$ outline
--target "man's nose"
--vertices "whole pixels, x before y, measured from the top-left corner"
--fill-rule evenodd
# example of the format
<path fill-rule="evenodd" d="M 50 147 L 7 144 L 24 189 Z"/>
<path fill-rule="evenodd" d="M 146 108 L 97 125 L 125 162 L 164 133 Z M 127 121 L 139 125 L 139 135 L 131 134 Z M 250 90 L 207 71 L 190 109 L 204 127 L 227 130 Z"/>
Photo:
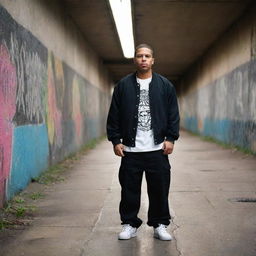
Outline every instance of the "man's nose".
<path fill-rule="evenodd" d="M 142 56 L 142 60 L 146 60 L 146 56 Z"/>

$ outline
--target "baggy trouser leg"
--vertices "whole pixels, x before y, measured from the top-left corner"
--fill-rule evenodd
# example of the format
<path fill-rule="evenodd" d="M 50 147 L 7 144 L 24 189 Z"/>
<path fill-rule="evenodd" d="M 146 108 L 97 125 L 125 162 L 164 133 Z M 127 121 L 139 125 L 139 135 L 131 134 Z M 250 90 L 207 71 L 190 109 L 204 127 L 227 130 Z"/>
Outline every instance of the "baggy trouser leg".
<path fill-rule="evenodd" d="M 154 165 L 150 168 L 146 170 L 146 176 L 148 192 L 149 201 L 148 220 L 148 225 L 151 226 L 156 227 L 160 224 L 169 225 L 171 216 L 169 210 L 169 202 L 168 200 L 170 184 L 170 166 L 169 161 L 167 156 L 160 151 L 158 156 L 156 157 Z"/>
<path fill-rule="evenodd" d="M 143 174 L 143 171 L 139 169 L 136 163 L 133 158 L 133 154 L 125 153 L 125 157 L 123 157 L 119 171 L 119 180 L 121 187 L 121 201 L 119 206 L 119 210 L 122 224 L 129 224 L 134 227 L 138 228 L 142 223 L 141 219 L 137 217 L 140 208 L 141 186 Z"/>

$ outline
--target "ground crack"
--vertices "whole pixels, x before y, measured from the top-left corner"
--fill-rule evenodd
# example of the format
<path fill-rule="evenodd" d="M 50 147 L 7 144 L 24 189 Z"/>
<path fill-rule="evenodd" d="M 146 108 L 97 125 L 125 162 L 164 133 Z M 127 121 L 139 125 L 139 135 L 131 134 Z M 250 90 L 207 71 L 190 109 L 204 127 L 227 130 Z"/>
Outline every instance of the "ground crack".
<path fill-rule="evenodd" d="M 178 245 L 178 243 L 177 239 L 175 235 L 176 232 L 177 234 L 179 227 L 180 229 L 180 226 L 174 222 L 174 217 L 172 220 L 173 231 L 175 243 L 175 246 L 178 253 L 178 256 L 182 256 L 182 253 Z"/>
<path fill-rule="evenodd" d="M 100 211 L 99 215 L 96 222 L 95 223 L 92 229 L 88 238 L 89 239 L 86 239 L 80 251 L 80 256 L 85 256 L 86 254 L 86 250 L 89 246 L 89 244 L 93 239 L 93 235 L 101 219 L 106 202 L 106 201 L 108 197 L 111 192 L 111 188 L 113 187 L 114 177 L 114 175 L 113 175 L 111 184 L 109 188 L 108 189 L 107 188 L 108 192 L 106 195 L 101 208 Z"/>
<path fill-rule="evenodd" d="M 95 223 L 94 227 L 93 227 L 89 236 L 87 240 L 85 240 L 85 241 L 82 248 L 81 249 L 80 256 L 84 256 L 86 255 L 85 252 L 86 254 L 86 249 L 88 246 L 90 241 L 92 241 L 93 237 L 93 235 L 98 224 L 101 218 L 103 210 L 105 204 L 105 200 L 103 204 L 103 205 L 100 211 L 100 213 L 98 217 L 96 222 Z"/>

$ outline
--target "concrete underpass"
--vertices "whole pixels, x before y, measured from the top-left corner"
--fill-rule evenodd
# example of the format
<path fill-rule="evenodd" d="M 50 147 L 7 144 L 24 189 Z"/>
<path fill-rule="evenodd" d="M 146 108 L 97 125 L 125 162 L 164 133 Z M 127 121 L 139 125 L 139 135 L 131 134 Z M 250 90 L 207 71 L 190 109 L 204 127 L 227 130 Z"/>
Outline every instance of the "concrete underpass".
<path fill-rule="evenodd" d="M 256 88 L 256 1 L 224 0 L 214 1 L 208 0 L 174 1 L 160 0 L 132 0 L 132 14 L 135 44 L 147 43 L 153 46 L 155 53 L 154 71 L 167 77 L 175 86 L 179 102 L 182 133 L 175 145 L 174 153 L 169 156 L 172 167 L 170 198 L 172 221 L 170 227 L 175 239 L 169 243 L 152 238 L 152 230 L 145 225 L 148 205 L 145 182 L 143 188 L 140 216 L 145 220 L 136 237 L 128 241 L 120 241 L 116 238 L 121 226 L 118 211 L 120 188 L 118 181 L 118 170 L 120 159 L 113 154 L 111 143 L 103 139 L 92 150 L 88 150 L 65 171 L 63 179 L 51 185 L 44 185 L 36 182 L 42 173 L 105 135 L 106 118 L 114 85 L 124 76 L 134 71 L 132 59 L 124 59 L 108 1 L 70 0 L 22 0 L 16 1 L 0 0 L 0 197 L 1 217 L 11 199 L 17 200 L 19 193 L 43 195 L 31 201 L 36 210 L 28 216 L 18 217 L 14 226 L 0 229 L 0 255 L 9 256 L 52 255 L 125 255 L 248 256 L 256 256 Z M 1 228 L 5 225 L 1 218 Z"/>

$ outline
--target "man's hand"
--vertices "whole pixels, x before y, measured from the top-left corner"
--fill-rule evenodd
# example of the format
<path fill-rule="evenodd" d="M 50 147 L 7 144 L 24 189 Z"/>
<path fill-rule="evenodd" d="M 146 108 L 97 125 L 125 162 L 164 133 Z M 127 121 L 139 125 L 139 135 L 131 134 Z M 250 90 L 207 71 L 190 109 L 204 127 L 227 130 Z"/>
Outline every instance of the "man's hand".
<path fill-rule="evenodd" d="M 118 144 L 114 146 L 114 151 L 115 155 L 122 157 L 124 157 L 124 152 L 123 154 L 124 146 L 123 144 Z"/>
<path fill-rule="evenodd" d="M 164 141 L 163 148 L 165 156 L 166 155 L 171 154 L 172 153 L 174 148 L 174 144 L 172 142 L 168 141 Z"/>

